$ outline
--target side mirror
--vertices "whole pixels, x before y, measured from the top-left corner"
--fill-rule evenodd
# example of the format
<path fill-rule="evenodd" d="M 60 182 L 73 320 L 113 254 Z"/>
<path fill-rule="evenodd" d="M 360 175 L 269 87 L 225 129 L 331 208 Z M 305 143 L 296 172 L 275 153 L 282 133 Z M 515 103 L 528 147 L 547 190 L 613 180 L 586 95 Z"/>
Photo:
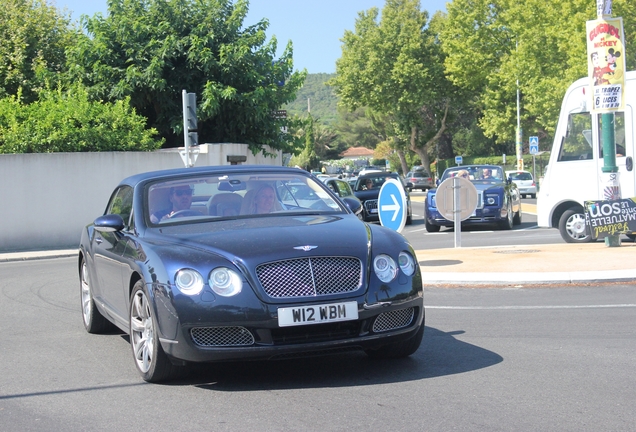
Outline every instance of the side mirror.
<path fill-rule="evenodd" d="M 346 197 L 342 199 L 342 200 L 345 204 L 353 213 L 357 215 L 362 211 L 362 207 L 361 203 L 358 200 L 351 198 Z"/>
<path fill-rule="evenodd" d="M 93 224 L 96 230 L 102 232 L 115 232 L 120 231 L 124 229 L 124 222 L 121 216 L 117 214 L 111 214 L 107 215 L 101 216 L 94 220 Z"/>

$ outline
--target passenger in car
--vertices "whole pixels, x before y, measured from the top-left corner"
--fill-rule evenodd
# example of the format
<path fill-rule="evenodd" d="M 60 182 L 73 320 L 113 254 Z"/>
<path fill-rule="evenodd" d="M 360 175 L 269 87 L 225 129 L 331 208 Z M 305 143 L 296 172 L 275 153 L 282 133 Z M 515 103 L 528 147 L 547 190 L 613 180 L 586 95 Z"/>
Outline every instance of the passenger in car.
<path fill-rule="evenodd" d="M 243 201 L 243 205 L 241 209 L 241 214 L 261 214 L 270 213 L 274 211 L 279 210 L 282 208 L 278 202 L 274 188 L 269 185 L 264 185 L 257 189 L 248 191 L 245 196 Z"/>
<path fill-rule="evenodd" d="M 469 172 L 466 170 L 461 170 L 459 171 L 458 171 L 456 176 L 462 178 L 468 179 L 469 181 L 470 177 Z"/>

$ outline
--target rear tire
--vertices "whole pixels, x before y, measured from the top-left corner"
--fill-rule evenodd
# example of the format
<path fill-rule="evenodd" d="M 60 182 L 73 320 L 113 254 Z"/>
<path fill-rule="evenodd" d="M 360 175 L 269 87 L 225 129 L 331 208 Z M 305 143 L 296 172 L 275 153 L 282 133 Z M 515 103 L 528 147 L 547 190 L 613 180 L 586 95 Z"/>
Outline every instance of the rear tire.
<path fill-rule="evenodd" d="M 570 208 L 562 214 L 559 220 L 559 230 L 562 237 L 567 243 L 587 243 L 592 241 L 592 237 L 585 222 L 585 216 L 582 209 Z"/>
<path fill-rule="evenodd" d="M 93 334 L 97 334 L 102 333 L 113 328 L 113 325 L 100 313 L 95 304 L 93 297 L 88 268 L 85 260 L 82 259 L 80 267 L 80 296 L 82 309 L 82 313 L 84 326 L 87 332 Z"/>

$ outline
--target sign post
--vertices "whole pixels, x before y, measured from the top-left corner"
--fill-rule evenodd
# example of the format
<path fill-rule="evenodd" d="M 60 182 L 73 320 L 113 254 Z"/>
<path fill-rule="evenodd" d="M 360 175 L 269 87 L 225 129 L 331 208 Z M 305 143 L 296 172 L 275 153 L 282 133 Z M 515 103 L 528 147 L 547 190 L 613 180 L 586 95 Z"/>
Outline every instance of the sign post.
<path fill-rule="evenodd" d="M 475 187 L 469 180 L 459 177 L 453 177 L 447 179 L 440 184 L 437 190 L 435 199 L 438 210 L 442 216 L 448 220 L 454 221 L 455 241 L 455 247 L 461 247 L 461 221 L 468 219 L 475 211 L 477 206 L 477 199 L 478 195 Z"/>
<path fill-rule="evenodd" d="M 590 81 L 592 104 L 592 113 L 600 114 L 600 119 L 603 155 L 604 164 L 601 170 L 601 188 L 604 200 L 621 200 L 619 171 L 616 162 L 616 149 L 614 129 L 614 112 L 624 109 L 624 88 L 625 84 L 624 75 L 626 68 L 625 43 L 622 18 L 612 18 L 612 0 L 597 0 L 597 19 L 586 22 L 586 32 L 588 63 L 588 74 Z M 604 238 L 606 246 L 620 246 L 620 235 L 611 234 Z"/>
<path fill-rule="evenodd" d="M 539 140 L 538 136 L 531 136 L 529 139 L 529 153 L 532 155 L 533 159 L 533 178 L 536 183 L 536 162 L 535 157 L 537 156 L 535 155 L 539 153 Z"/>

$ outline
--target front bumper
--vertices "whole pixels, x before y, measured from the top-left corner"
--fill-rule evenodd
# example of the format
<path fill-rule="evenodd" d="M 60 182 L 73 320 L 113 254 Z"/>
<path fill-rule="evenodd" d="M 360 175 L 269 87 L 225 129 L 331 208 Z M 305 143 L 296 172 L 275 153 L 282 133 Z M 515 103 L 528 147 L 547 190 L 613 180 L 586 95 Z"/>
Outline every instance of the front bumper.
<path fill-rule="evenodd" d="M 386 344 L 406 340 L 414 336 L 424 323 L 424 312 L 423 301 L 421 297 L 389 307 L 371 311 L 359 308 L 359 320 L 289 327 L 279 327 L 275 314 L 275 307 L 271 312 L 272 317 L 269 321 L 255 322 L 237 322 L 230 326 L 211 323 L 181 325 L 175 339 L 161 339 L 162 346 L 167 355 L 174 359 L 189 362 L 206 362 L 257 359 L 280 359 L 290 357 L 314 356 L 349 350 L 362 350 L 378 348 Z M 374 324 L 381 318 L 383 323 L 389 321 L 392 315 L 398 316 L 405 310 L 412 310 L 413 314 L 409 324 L 390 329 L 374 330 Z M 216 341 L 216 332 L 231 333 L 230 343 Z M 212 333 L 212 336 L 203 338 L 198 335 Z M 210 339 L 212 343 L 201 343 Z"/>
<path fill-rule="evenodd" d="M 481 209 L 476 209 L 475 213 L 467 219 L 461 222 L 463 225 L 494 224 L 507 219 L 506 216 L 502 215 L 503 207 L 486 206 Z M 426 213 L 426 219 L 429 224 L 433 225 L 449 227 L 454 226 L 454 222 L 443 217 L 436 208 L 428 207 Z"/>

